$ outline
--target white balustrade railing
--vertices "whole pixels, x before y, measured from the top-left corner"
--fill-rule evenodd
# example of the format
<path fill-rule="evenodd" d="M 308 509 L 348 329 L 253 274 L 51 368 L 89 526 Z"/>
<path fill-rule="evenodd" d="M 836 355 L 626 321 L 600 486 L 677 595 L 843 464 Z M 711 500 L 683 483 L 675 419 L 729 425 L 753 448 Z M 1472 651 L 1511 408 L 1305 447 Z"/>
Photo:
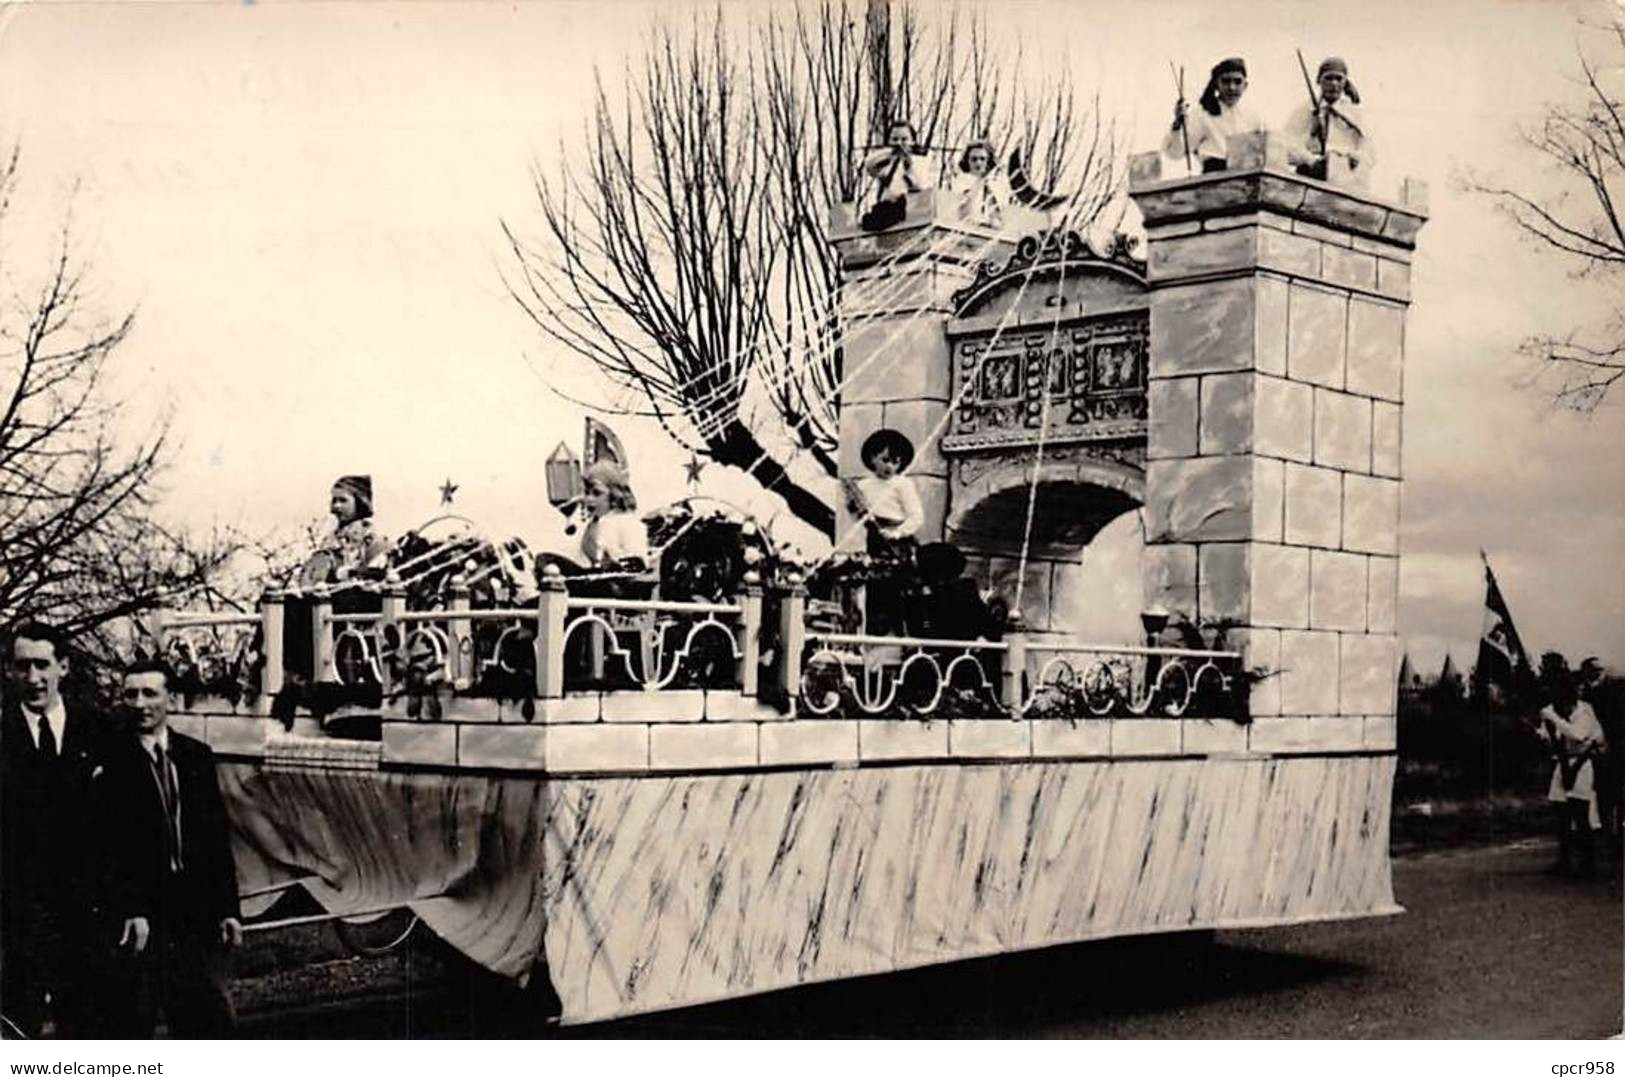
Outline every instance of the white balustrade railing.
<path fill-rule="evenodd" d="M 253 669 L 256 664 L 256 637 L 263 634 L 262 616 L 256 613 L 207 611 L 203 612 L 165 613 L 156 619 L 154 630 L 159 643 L 159 651 L 176 675 L 176 686 L 182 693 L 259 690 L 262 673 Z"/>
<path fill-rule="evenodd" d="M 535 603 L 490 609 L 469 609 L 466 588 L 455 583 L 444 609 L 407 610 L 402 588 L 386 585 L 377 610 L 336 612 L 331 590 L 265 596 L 257 613 L 160 613 L 156 620 L 165 654 L 193 666 L 202 681 L 225 682 L 225 666 L 241 681 L 256 663 L 259 692 L 273 698 L 284 686 L 283 642 L 292 616 L 307 618 L 310 651 L 299 674 L 313 681 L 373 689 L 385 698 L 439 690 L 560 699 L 568 689 L 657 691 L 690 685 L 717 691 L 723 678 L 744 697 L 773 696 L 808 716 L 857 715 L 1056 717 L 1242 717 L 1246 711 L 1245 678 L 1239 651 L 1092 644 L 1015 631 L 999 641 L 868 635 L 807 629 L 805 591 L 797 577 L 778 593 L 777 618 L 764 627 L 764 589 L 752 573 L 733 602 L 685 602 L 571 595 L 556 568 L 547 567 Z"/>
<path fill-rule="evenodd" d="M 1009 648 L 1002 642 L 815 632 L 806 635 L 808 645 L 798 685 L 802 706 L 813 715 L 828 715 L 843 705 L 843 695 L 864 714 L 875 716 L 902 709 L 924 717 L 937 712 L 945 700 L 964 692 L 982 696 L 989 705 L 997 705 L 999 691 L 990 680 L 982 660 L 984 655 L 1004 655 Z"/>
<path fill-rule="evenodd" d="M 477 688 L 497 674 L 512 681 L 528 676 L 527 694 L 543 699 L 561 697 L 567 688 L 584 687 L 655 691 L 673 686 L 681 675 L 697 676 L 698 656 L 714 640 L 702 679 L 714 681 L 725 671 L 742 695 L 756 696 L 760 667 L 763 594 L 759 580 L 750 572 L 738 601 L 727 603 L 571 596 L 557 568 L 547 566 L 535 604 L 488 609 L 469 609 L 467 586 L 454 580 L 446 609 L 406 610 L 404 589 L 392 581 L 383 588 L 378 610 L 336 612 L 334 588 L 266 594 L 256 615 L 160 611 L 152 620 L 162 653 L 197 666 L 200 644 L 188 638 L 200 632 L 210 636 L 210 656 L 220 653 L 219 634 L 227 628 L 238 630 L 237 650 L 219 662 L 241 665 L 250 651 L 267 657 L 258 671 L 258 691 L 274 697 L 286 684 L 283 653 L 289 616 L 307 617 L 310 652 L 291 662 L 309 681 L 376 689 L 386 698 L 447 684 L 459 692 Z"/>
<path fill-rule="evenodd" d="M 1000 642 L 808 632 L 804 664 L 796 685 L 803 711 L 826 716 L 844 708 L 859 715 L 905 714 L 925 718 L 941 714 L 965 716 L 968 711 L 1011 717 L 1103 718 L 1188 715 L 1200 703 L 1204 717 L 1238 717 L 1243 711 L 1240 653 L 1235 651 L 1091 644 L 1012 633 Z M 998 659 L 996 674 L 989 673 L 993 657 Z"/>
<path fill-rule="evenodd" d="M 1237 714 L 1241 653 L 1233 651 L 1100 645 L 1027 640 L 1025 659 L 1032 671 L 1026 676 L 1030 686 L 1019 709 L 1023 714 L 1055 712 L 1069 717 L 1152 716 L 1180 717 L 1189 714 L 1204 690 L 1211 692 L 1208 717 L 1231 717 Z"/>

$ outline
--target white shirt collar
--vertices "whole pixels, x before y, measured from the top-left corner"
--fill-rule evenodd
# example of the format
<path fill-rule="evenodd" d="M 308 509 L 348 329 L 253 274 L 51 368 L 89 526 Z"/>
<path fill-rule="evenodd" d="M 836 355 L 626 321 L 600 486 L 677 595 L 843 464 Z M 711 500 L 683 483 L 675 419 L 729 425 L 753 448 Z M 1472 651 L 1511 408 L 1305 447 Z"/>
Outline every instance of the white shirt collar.
<path fill-rule="evenodd" d="M 140 733 L 139 738 L 143 749 L 149 757 L 155 759 L 154 746 L 161 746 L 167 755 L 170 749 L 167 724 L 153 733 Z"/>
<path fill-rule="evenodd" d="M 37 712 L 22 704 L 20 709 L 37 749 L 40 737 L 40 720 L 42 716 L 47 717 L 59 751 L 61 750 L 67 717 L 65 704 L 59 695 L 56 700 L 42 712 Z"/>

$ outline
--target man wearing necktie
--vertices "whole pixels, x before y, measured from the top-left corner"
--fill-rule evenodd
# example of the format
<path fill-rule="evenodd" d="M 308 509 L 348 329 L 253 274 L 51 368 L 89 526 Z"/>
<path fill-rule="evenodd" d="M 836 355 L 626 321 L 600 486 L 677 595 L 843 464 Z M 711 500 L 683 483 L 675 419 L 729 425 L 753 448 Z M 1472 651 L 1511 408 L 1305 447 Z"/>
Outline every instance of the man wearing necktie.
<path fill-rule="evenodd" d="M 120 956 L 106 993 L 110 1032 L 123 1038 L 152 1036 L 161 1009 L 171 1036 L 179 1038 L 220 1038 L 232 1033 L 236 1021 L 227 991 L 226 950 L 241 943 L 237 881 L 213 754 L 207 745 L 168 728 L 169 677 L 162 663 L 142 661 L 125 669 L 121 694 L 123 705 L 135 717 L 135 730 L 109 764 L 112 784 L 108 802 L 123 806 L 109 858 L 112 900 L 121 917 Z"/>
<path fill-rule="evenodd" d="M 14 628 L 5 652 L 11 678 L 0 715 L 0 1016 L 0 1030 L 7 1036 L 39 1037 L 49 1018 L 59 1038 L 93 1035 L 92 969 L 99 945 L 105 941 L 97 930 L 94 881 L 98 856 L 91 795 L 98 771 L 105 728 L 99 715 L 66 705 L 60 691 L 69 660 L 64 636 L 51 626 L 30 622 Z"/>

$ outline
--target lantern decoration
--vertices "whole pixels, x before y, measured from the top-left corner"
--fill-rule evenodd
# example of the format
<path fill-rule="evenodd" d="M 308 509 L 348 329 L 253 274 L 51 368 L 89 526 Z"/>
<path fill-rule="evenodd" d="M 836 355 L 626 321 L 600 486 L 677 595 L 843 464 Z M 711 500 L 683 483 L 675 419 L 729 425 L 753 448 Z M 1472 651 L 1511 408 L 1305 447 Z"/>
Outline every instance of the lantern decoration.
<path fill-rule="evenodd" d="M 545 463 L 546 492 L 549 503 L 563 511 L 568 511 L 565 506 L 581 497 L 584 491 L 581 460 L 561 441 Z"/>

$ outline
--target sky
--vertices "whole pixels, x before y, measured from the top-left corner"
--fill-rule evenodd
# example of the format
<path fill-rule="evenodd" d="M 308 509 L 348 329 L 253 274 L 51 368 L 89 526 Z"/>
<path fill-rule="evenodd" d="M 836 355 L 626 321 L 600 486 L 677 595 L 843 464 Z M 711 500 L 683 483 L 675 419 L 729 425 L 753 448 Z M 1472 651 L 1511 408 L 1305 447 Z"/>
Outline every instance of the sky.
<path fill-rule="evenodd" d="M 545 504 L 541 462 L 560 440 L 579 448 L 582 412 L 552 391 L 605 400 L 583 363 L 540 336 L 505 292 L 502 220 L 538 232 L 530 175 L 580 139 L 596 65 L 614 86 L 655 6 L 641 3 L 68 3 L 0 7 L 0 136 L 22 144 L 23 180 L 8 228 L 6 277 L 26 276 L 28 243 L 44 244 L 70 215 L 77 248 L 93 268 L 92 301 L 109 314 L 135 309 L 135 327 L 113 367 L 132 431 L 168 413 L 179 441 L 163 511 L 184 522 L 292 529 L 321 516 L 334 474 L 372 473 L 382 529 L 393 534 L 435 515 L 443 480 L 459 484 L 456 507 L 493 533 L 517 533 L 544 547 L 558 535 L 558 517 Z M 1528 335 L 1601 322 L 1611 296 L 1523 239 L 1461 180 L 1473 173 L 1545 192 L 1553 180 L 1516 137 L 1551 102 L 1577 100 L 1577 48 L 1600 49 L 1578 20 L 1606 20 L 1606 6 L 1549 2 L 1150 3 L 1024 1 L 989 7 L 996 42 L 1019 43 L 1036 76 L 1068 64 L 1081 91 L 1098 92 L 1127 152 L 1155 146 L 1171 111 L 1170 59 L 1194 82 L 1218 56 L 1248 57 L 1251 103 L 1266 120 L 1283 118 L 1303 94 L 1293 50 L 1347 57 L 1381 150 L 1374 190 L 1391 194 L 1406 175 L 1430 184 L 1432 218 L 1419 237 L 1407 341 L 1400 631 L 1418 669 L 1472 662 L 1483 608 L 1480 548 L 1487 550 L 1526 645 L 1625 666 L 1625 393 L 1588 418 L 1555 409 L 1533 388 L 1515 348 Z M 659 504 L 687 492 L 681 457 L 654 432 L 623 423 L 643 504 Z M 711 467 L 698 490 L 736 497 L 742 485 Z"/>

